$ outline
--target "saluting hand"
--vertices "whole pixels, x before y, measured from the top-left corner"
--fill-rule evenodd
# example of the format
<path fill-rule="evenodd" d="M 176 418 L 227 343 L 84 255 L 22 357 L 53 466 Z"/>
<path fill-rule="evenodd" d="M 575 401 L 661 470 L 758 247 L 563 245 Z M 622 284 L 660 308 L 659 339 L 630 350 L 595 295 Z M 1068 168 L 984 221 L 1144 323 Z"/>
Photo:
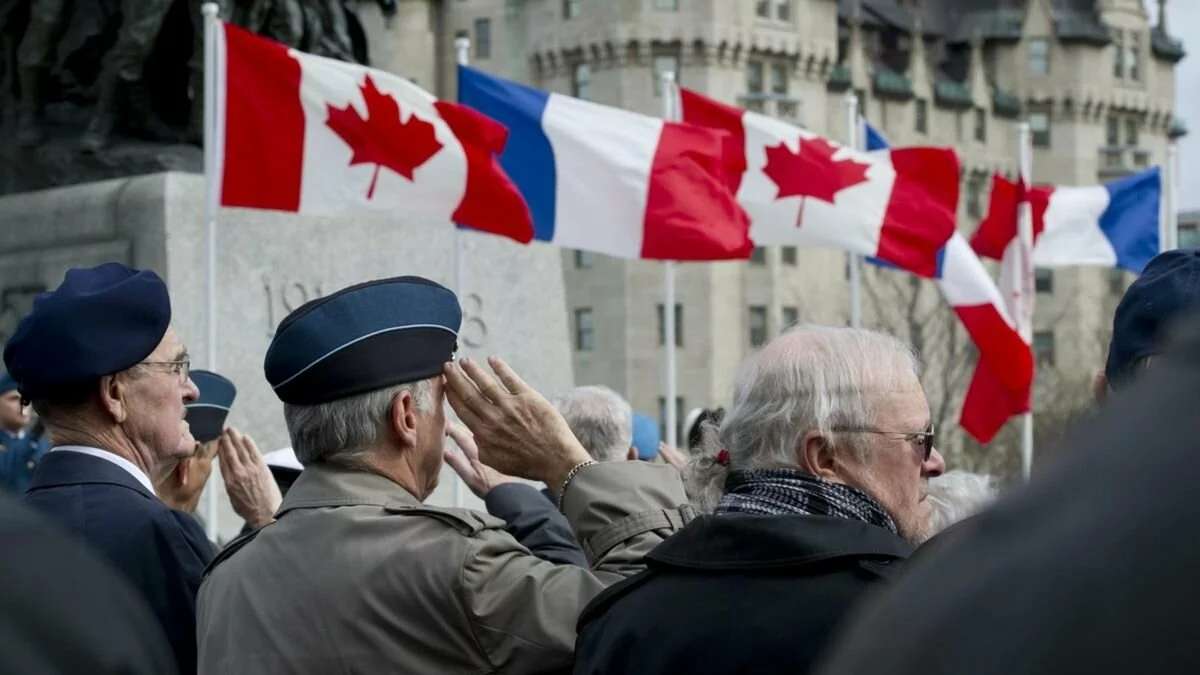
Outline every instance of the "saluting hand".
<path fill-rule="evenodd" d="M 444 366 L 447 399 L 458 416 L 473 434 L 480 462 L 504 474 L 539 481 L 552 486 L 560 485 L 572 468 L 590 458 L 556 409 L 542 396 L 528 385 L 501 359 L 493 357 L 488 360 L 499 381 L 471 359 L 464 358 L 458 363 L 449 363 Z"/>
<path fill-rule="evenodd" d="M 458 451 L 447 447 L 444 452 L 445 461 L 460 477 L 478 498 L 485 498 L 496 487 L 505 483 L 516 482 L 515 478 L 503 474 L 483 464 L 479 458 L 479 451 L 469 430 L 462 425 L 452 424 L 447 428 L 447 434 L 458 447 Z"/>
<path fill-rule="evenodd" d="M 271 522 L 282 501 L 280 489 L 252 438 L 231 427 L 225 430 L 218 442 L 218 453 L 222 478 L 231 503 L 235 512 L 254 528 L 259 528 Z"/>

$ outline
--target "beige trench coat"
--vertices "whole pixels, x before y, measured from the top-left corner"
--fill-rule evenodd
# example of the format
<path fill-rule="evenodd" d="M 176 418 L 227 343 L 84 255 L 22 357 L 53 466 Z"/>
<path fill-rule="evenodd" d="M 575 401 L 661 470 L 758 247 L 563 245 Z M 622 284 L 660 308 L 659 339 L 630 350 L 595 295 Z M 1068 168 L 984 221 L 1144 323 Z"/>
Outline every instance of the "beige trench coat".
<path fill-rule="evenodd" d="M 677 508 L 687 502 L 680 479 L 673 467 L 635 462 L 590 465 L 579 472 L 567 490 L 563 508 L 593 564 L 593 570 L 541 561 L 504 531 L 502 521 L 476 511 L 423 505 L 402 487 L 376 474 L 324 466 L 308 467 L 287 494 L 276 521 L 245 543 L 235 542 L 215 560 L 198 594 L 199 675 L 435 673 L 529 673 L 570 668 L 577 618 L 584 606 L 606 586 L 642 569 L 642 556 L 685 523 Z"/>

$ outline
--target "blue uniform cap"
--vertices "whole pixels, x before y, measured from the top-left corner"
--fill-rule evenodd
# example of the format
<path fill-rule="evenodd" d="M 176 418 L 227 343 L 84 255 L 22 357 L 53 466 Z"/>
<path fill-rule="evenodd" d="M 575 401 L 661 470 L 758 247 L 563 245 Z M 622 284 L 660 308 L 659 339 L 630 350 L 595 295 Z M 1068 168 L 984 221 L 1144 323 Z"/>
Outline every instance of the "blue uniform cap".
<path fill-rule="evenodd" d="M 634 413 L 633 418 L 633 444 L 637 451 L 639 460 L 648 460 L 657 456 L 659 451 L 660 434 L 658 422 L 642 414 Z"/>
<path fill-rule="evenodd" d="M 156 349 L 168 329 L 171 318 L 170 300 L 166 285 L 154 271 L 132 269 L 120 263 L 106 263 L 92 268 L 68 270 L 58 289 L 39 295 L 34 302 L 33 310 L 20 321 L 3 354 L 8 373 L 16 380 L 24 398 L 36 398 L 61 386 L 75 384 L 126 370 L 142 361 Z"/>
<path fill-rule="evenodd" d="M 18 388 L 16 380 L 6 373 L 0 373 L 0 396 Z"/>
<path fill-rule="evenodd" d="M 1111 382 L 1118 382 L 1128 377 L 1130 368 L 1143 357 L 1160 352 L 1165 347 L 1166 331 L 1179 319 L 1200 308 L 1200 249 L 1189 248 L 1166 251 L 1156 256 L 1149 262 L 1138 279 L 1127 289 L 1114 314 L 1113 329 L 1105 371 L 1107 379 Z"/>
<path fill-rule="evenodd" d="M 218 374 L 203 370 L 192 370 L 190 377 L 199 390 L 199 396 L 196 400 L 185 405 L 188 423 L 193 436 L 202 444 L 219 438 L 223 431 L 225 422 L 237 393 L 236 387 L 230 380 Z"/>
<path fill-rule="evenodd" d="M 455 294 L 439 284 L 420 277 L 406 276 L 369 282 L 349 287 L 329 296 L 308 302 L 283 319 L 268 349 L 264 365 L 267 380 L 283 403 L 313 405 L 391 386 L 419 381 L 440 374 L 444 363 L 453 359 L 463 314 Z"/>

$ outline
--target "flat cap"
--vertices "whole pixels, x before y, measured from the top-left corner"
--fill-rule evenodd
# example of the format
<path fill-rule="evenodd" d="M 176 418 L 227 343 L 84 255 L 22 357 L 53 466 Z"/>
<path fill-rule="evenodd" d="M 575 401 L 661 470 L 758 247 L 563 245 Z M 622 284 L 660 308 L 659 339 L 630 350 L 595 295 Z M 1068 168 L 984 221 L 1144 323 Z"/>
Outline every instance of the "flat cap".
<path fill-rule="evenodd" d="M 292 312 L 280 324 L 265 356 L 265 376 L 282 402 L 301 405 L 314 405 L 396 385 L 427 379 L 440 373 L 444 364 L 454 357 L 463 314 L 455 293 L 434 282 L 412 275 L 359 284 L 309 302 Z"/>
<path fill-rule="evenodd" d="M 1127 289 L 1114 314 L 1112 337 L 1105 369 L 1106 376 L 1110 382 L 1119 383 L 1130 375 L 1130 368 L 1145 356 L 1161 352 L 1165 349 L 1166 329 L 1179 319 L 1200 308 L 1200 249 L 1188 248 L 1167 251 L 1159 254 L 1148 263 L 1139 278 Z"/>
<path fill-rule="evenodd" d="M 224 425 L 237 393 L 235 385 L 228 379 L 216 373 L 203 370 L 192 370 L 190 377 L 200 393 L 196 400 L 186 404 L 186 418 L 194 437 L 201 443 L 206 443 L 220 437 L 224 429 Z"/>
<path fill-rule="evenodd" d="M 18 388 L 16 380 L 6 373 L 0 373 L 0 396 Z"/>
<path fill-rule="evenodd" d="M 171 319 L 171 307 L 167 286 L 154 271 L 133 269 L 118 263 L 107 263 L 91 268 L 69 270 L 59 288 L 36 297 L 32 311 L 21 320 L 4 350 L 4 364 L 26 398 L 35 397 L 61 386 L 80 382 L 123 371 L 139 363 L 156 349 L 168 329 Z"/>

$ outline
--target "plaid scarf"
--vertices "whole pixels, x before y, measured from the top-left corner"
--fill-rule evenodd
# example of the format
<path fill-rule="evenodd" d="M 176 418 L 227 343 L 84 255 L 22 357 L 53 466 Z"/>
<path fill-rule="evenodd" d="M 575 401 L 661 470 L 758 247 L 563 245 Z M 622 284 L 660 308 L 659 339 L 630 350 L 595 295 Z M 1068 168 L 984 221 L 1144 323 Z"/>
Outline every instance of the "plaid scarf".
<path fill-rule="evenodd" d="M 763 515 L 804 514 L 845 518 L 869 523 L 896 533 L 897 529 L 893 518 L 869 495 L 850 486 L 831 482 L 791 469 L 748 469 L 731 471 L 727 479 L 724 494 L 714 511 L 715 515 L 731 513 L 745 513 Z"/>

